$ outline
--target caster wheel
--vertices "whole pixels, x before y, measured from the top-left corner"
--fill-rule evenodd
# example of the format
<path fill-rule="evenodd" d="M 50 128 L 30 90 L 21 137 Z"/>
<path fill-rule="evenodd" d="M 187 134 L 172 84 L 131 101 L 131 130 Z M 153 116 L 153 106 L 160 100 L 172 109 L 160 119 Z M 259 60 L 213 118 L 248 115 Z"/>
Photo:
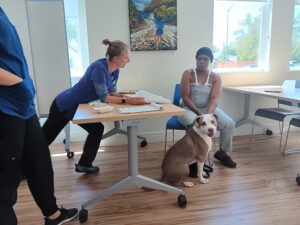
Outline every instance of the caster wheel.
<path fill-rule="evenodd" d="M 184 208 L 185 208 L 187 204 L 187 200 L 185 196 L 185 195 L 180 194 L 178 197 L 178 203 L 179 207 Z"/>
<path fill-rule="evenodd" d="M 145 140 L 144 139 L 141 143 L 141 147 L 143 147 L 147 146 L 147 141 Z"/>
<path fill-rule="evenodd" d="M 82 209 L 81 211 L 80 209 L 79 216 L 79 220 L 82 224 L 82 222 L 86 222 L 88 218 L 88 211 L 86 209 Z"/>
<path fill-rule="evenodd" d="M 70 159 L 74 157 L 74 152 L 68 152 L 67 155 L 68 158 Z"/>
<path fill-rule="evenodd" d="M 273 134 L 272 130 L 268 129 L 266 131 L 267 136 L 268 135 L 273 135 Z"/>
<path fill-rule="evenodd" d="M 300 175 L 297 175 L 296 180 L 297 183 L 300 187 Z"/>

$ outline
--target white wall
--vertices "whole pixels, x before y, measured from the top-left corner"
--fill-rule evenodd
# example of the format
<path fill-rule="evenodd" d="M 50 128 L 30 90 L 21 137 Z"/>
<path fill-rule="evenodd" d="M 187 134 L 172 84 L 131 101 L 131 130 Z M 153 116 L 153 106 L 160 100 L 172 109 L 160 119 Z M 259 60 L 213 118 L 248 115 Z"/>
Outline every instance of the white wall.
<path fill-rule="evenodd" d="M 197 49 L 202 46 L 212 46 L 213 34 L 213 0 L 177 0 L 178 26 L 178 50 L 174 51 L 159 51 L 131 52 L 131 63 L 124 69 L 121 72 L 120 80 L 118 84 L 120 90 L 138 89 L 145 89 L 172 99 L 174 85 L 180 81 L 182 73 L 185 69 L 196 66 L 194 56 Z M 300 79 L 299 72 L 288 72 L 288 65 L 290 54 L 291 36 L 293 17 L 294 0 L 274 0 L 273 5 L 271 35 L 270 60 L 270 71 L 266 72 L 258 72 L 228 73 L 222 74 L 223 86 L 271 84 L 281 84 L 284 79 Z M 128 4 L 128 0 L 88 0 L 86 6 L 90 60 L 92 61 L 105 55 L 105 46 L 101 45 L 101 41 L 105 38 L 121 40 L 129 44 Z M 238 120 L 243 117 L 244 96 L 223 91 L 223 95 L 220 101 L 220 105 L 234 120 Z M 144 125 L 139 128 L 139 132 L 146 136 L 150 140 L 164 140 L 165 122 L 167 118 L 155 120 L 146 120 Z M 251 103 L 251 116 L 257 107 L 275 106 L 275 100 L 271 100 L 266 98 L 255 98 Z M 246 125 L 236 129 L 236 135 L 249 134 L 249 126 Z M 271 121 L 263 121 L 276 131 L 278 130 L 278 124 Z M 257 129 L 258 133 L 263 130 Z"/>
<path fill-rule="evenodd" d="M 127 90 L 144 89 L 172 99 L 174 85 L 180 81 L 182 73 L 185 69 L 195 66 L 194 54 L 199 47 L 206 46 L 212 47 L 213 33 L 213 0 L 177 0 L 178 26 L 178 51 L 159 51 L 131 52 L 131 62 L 121 73 L 118 85 L 118 90 Z M 273 0 L 270 55 L 270 72 L 258 72 L 228 73 L 222 74 L 223 86 L 270 84 L 281 84 L 284 79 L 300 79 L 299 72 L 288 72 L 288 65 L 290 53 L 294 0 Z M 128 0 L 87 0 L 86 6 L 89 57 L 91 62 L 104 56 L 106 48 L 101 43 L 104 38 L 121 40 L 129 44 Z M 224 91 L 219 105 L 236 121 L 243 117 L 244 96 Z M 166 118 L 145 120 L 144 124 L 137 131 L 151 141 L 164 141 L 164 135 Z M 27 34 L 28 28 L 24 21 L 25 17 L 24 0 L 0 0 L 0 5 L 14 5 L 13 11 L 8 12 L 13 19 L 21 25 L 17 26 L 24 31 L 21 38 L 27 47 L 29 43 Z M 275 106 L 275 101 L 264 97 L 252 99 L 251 104 L 251 116 L 257 107 Z M 71 140 L 82 140 L 86 136 L 79 127 L 71 126 Z M 103 145 L 126 143 L 124 137 L 116 136 L 102 142 Z M 249 134 L 249 126 L 246 125 L 236 129 L 235 135 Z M 267 124 L 277 132 L 278 124 L 268 120 L 263 122 Z M 112 127 L 112 123 L 106 123 L 106 131 Z M 258 128 L 256 132 L 262 132 Z"/>

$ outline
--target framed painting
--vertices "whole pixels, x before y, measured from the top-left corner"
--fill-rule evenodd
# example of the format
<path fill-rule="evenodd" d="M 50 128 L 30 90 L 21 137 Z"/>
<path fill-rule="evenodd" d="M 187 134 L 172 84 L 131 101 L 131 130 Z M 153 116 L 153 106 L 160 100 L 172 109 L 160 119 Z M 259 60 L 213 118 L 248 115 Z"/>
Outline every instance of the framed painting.
<path fill-rule="evenodd" d="M 129 8 L 129 17 L 130 39 L 130 47 L 132 51 L 166 50 L 177 50 L 177 0 L 128 0 Z"/>

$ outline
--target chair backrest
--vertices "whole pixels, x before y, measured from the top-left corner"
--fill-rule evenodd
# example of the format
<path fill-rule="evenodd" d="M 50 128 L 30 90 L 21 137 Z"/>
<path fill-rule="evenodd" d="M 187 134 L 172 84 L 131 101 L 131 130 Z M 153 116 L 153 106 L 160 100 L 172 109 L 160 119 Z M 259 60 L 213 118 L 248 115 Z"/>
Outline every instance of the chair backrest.
<path fill-rule="evenodd" d="M 296 86 L 296 80 L 284 80 L 283 84 L 281 85 L 285 87 L 295 88 Z"/>
<path fill-rule="evenodd" d="M 286 105 L 289 106 L 293 106 L 294 105 L 293 102 L 286 100 L 284 100 L 278 99 L 278 104 Z"/>
<path fill-rule="evenodd" d="M 173 99 L 173 104 L 179 106 L 180 104 L 181 93 L 180 90 L 180 84 L 176 84 L 175 87 Z"/>
<path fill-rule="evenodd" d="M 282 86 L 286 87 L 295 88 L 300 88 L 300 80 L 286 80 L 284 81 Z M 289 106 L 298 106 L 295 103 L 287 100 L 282 100 L 278 99 L 278 104 L 281 104 Z M 298 105 L 299 106 L 299 103 Z"/>

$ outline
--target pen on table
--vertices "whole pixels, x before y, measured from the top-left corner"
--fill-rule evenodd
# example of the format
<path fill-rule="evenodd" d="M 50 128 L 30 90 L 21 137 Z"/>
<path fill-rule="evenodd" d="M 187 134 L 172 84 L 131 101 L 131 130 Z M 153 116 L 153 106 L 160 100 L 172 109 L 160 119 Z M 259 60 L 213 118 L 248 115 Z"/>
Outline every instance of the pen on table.
<path fill-rule="evenodd" d="M 264 90 L 264 92 L 278 93 L 281 93 L 283 91 L 275 90 Z"/>

